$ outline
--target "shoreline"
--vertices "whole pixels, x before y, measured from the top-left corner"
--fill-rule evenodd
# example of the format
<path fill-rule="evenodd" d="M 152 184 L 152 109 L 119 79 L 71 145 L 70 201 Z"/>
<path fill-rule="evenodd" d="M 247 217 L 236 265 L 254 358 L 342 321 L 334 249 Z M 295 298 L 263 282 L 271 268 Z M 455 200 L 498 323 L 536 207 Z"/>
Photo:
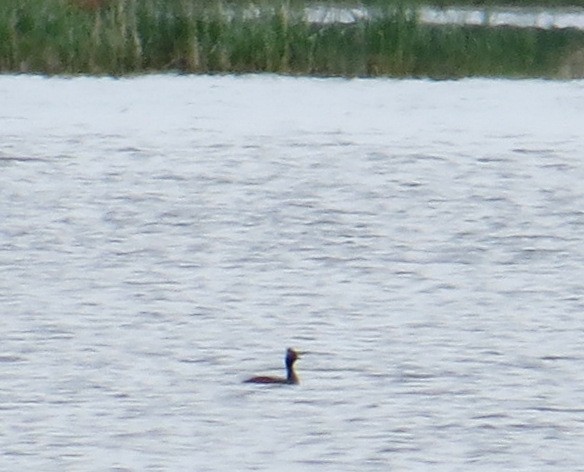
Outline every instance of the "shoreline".
<path fill-rule="evenodd" d="M 477 18 L 476 10 L 412 10 L 409 3 L 392 3 L 366 10 L 341 10 L 339 6 L 317 7 L 313 4 L 278 0 L 261 2 L 250 15 L 250 6 L 238 7 L 221 2 L 211 7 L 190 1 L 166 2 L 162 0 L 111 0 L 102 8 L 78 8 L 60 0 L 47 0 L 40 9 L 36 3 L 7 0 L 0 8 L 0 73 L 34 73 L 50 75 L 123 75 L 164 72 L 193 73 L 273 73 L 291 75 L 358 77 L 426 77 L 440 79 L 468 77 L 493 77 L 570 79 L 584 77 L 584 20 L 581 28 L 505 24 L 498 9 Z M 470 12 L 472 21 L 453 21 L 444 16 Z"/>

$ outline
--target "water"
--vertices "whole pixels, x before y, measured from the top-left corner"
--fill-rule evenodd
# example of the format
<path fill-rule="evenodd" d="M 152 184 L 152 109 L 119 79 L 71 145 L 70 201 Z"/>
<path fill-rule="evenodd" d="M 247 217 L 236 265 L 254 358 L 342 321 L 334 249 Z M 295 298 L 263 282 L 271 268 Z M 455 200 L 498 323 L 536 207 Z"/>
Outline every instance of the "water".
<path fill-rule="evenodd" d="M 543 29 L 566 28 L 584 29 L 584 9 L 579 7 L 550 8 L 518 7 L 488 7 L 483 9 L 458 7 L 443 8 L 439 9 L 426 7 L 419 10 L 420 20 L 425 23 L 436 24 L 455 24 L 501 26 L 525 27 L 527 28 L 534 27 Z"/>
<path fill-rule="evenodd" d="M 580 7 L 546 8 L 528 7 L 500 7 L 488 6 L 481 8 L 475 6 L 469 7 L 459 6 L 438 8 L 430 6 L 418 7 L 417 12 L 419 21 L 426 24 L 454 25 L 510 26 L 515 27 L 549 29 L 564 28 L 584 29 L 584 9 Z M 329 4 L 306 9 L 307 21 L 321 23 L 350 23 L 375 16 L 375 9 L 364 9 L 360 7 L 331 7 Z"/>
<path fill-rule="evenodd" d="M 584 440 L 584 244 L 583 82 L 472 80 L 455 81 L 294 79 L 269 76 L 222 77 L 52 78 L 4 76 L 0 78 L 0 470 L 87 471 L 233 471 L 515 470 L 519 471 L 584 470 L 581 448 Z M 286 346 L 307 352 L 298 363 L 301 386 L 277 388 L 240 383 L 247 375 L 282 373 Z"/>

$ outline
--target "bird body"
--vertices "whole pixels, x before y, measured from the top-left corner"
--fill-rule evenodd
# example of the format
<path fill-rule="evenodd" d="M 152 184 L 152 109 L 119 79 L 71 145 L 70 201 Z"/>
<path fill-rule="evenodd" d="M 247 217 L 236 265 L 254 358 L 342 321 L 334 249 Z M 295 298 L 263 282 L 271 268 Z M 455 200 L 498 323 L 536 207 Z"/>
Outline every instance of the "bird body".
<path fill-rule="evenodd" d="M 256 376 L 244 381 L 246 383 L 269 384 L 298 384 L 299 380 L 294 370 L 294 364 L 299 357 L 299 355 L 293 348 L 288 348 L 286 353 L 285 362 L 287 374 L 287 377 Z"/>

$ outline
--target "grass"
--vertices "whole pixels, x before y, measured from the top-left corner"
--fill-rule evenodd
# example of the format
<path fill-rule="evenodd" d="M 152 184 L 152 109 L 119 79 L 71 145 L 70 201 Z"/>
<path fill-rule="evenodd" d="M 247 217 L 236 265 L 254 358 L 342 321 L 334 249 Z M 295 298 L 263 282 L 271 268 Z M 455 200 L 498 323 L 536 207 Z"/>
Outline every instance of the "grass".
<path fill-rule="evenodd" d="M 96 0 L 0 0 L 0 71 L 51 74 L 84 74 L 119 75 L 171 71 L 190 73 L 227 73 L 268 72 L 286 74 L 330 76 L 418 76 L 440 78 L 476 76 L 535 77 L 568 77 L 580 74 L 584 32 L 575 30 L 545 30 L 503 27 L 432 26 L 420 24 L 411 10 L 398 3 L 377 2 L 376 7 L 382 12 L 373 19 L 347 24 L 315 24 L 307 22 L 299 0 L 261 0 L 251 3 L 192 0 L 107 0 L 103 6 L 78 3 Z"/>

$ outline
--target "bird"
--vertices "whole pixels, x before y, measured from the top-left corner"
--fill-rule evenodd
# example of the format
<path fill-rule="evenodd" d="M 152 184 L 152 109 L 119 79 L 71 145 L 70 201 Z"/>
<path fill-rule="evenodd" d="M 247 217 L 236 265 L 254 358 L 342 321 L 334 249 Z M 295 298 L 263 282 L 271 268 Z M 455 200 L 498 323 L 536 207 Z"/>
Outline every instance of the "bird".
<path fill-rule="evenodd" d="M 286 378 L 269 376 L 255 376 L 244 381 L 244 383 L 271 384 L 285 384 L 294 385 L 299 383 L 299 379 L 294 370 L 294 364 L 300 356 L 298 352 L 291 348 L 288 348 L 286 352 L 285 363 L 287 374 Z"/>

